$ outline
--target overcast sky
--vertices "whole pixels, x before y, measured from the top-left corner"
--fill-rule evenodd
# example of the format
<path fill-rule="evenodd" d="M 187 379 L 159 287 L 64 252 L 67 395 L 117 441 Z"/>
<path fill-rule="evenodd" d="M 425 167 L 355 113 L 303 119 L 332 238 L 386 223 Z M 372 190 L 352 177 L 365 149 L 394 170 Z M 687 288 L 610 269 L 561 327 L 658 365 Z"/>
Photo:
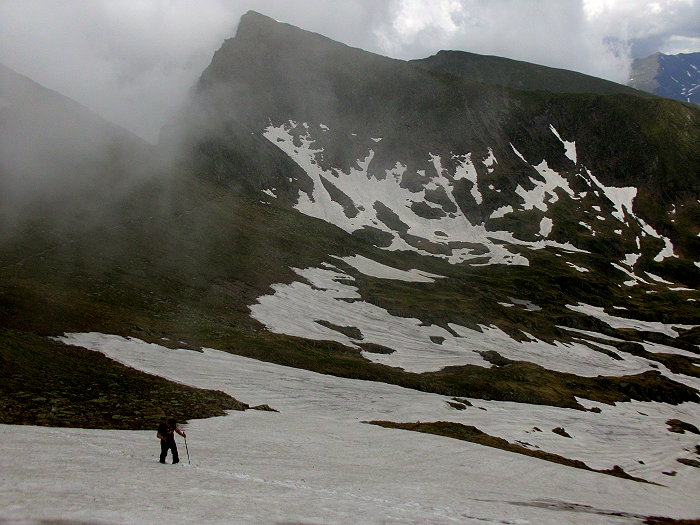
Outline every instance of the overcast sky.
<path fill-rule="evenodd" d="M 36 81 L 74 99 L 154 143 L 164 120 L 180 103 L 224 39 L 233 36 L 240 16 L 251 9 L 288 23 L 373 52 L 404 59 L 427 57 L 444 48 L 501 56 L 574 70 L 623 83 L 627 80 L 631 58 L 659 52 L 672 53 L 700 51 L 700 0 L 241 0 L 0 0 L 0 62 Z"/>

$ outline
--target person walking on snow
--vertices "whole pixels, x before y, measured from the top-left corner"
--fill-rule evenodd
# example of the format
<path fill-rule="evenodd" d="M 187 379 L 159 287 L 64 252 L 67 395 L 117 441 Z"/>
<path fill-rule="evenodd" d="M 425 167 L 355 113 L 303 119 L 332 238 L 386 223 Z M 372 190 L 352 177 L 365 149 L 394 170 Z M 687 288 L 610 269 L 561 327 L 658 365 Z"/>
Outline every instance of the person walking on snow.
<path fill-rule="evenodd" d="M 177 423 L 175 419 L 171 418 L 164 422 L 159 425 L 157 432 L 157 436 L 161 441 L 161 446 L 160 463 L 164 464 L 169 449 L 172 451 L 173 464 L 179 463 L 179 457 L 177 447 L 174 436 L 175 431 L 176 432 L 186 439 L 186 434 L 177 427 Z"/>

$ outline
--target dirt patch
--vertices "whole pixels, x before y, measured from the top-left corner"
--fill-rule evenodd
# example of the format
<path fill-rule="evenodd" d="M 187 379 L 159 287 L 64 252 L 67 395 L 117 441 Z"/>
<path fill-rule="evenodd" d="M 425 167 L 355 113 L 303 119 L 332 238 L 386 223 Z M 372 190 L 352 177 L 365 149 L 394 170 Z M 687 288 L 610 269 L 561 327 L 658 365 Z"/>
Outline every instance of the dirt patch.
<path fill-rule="evenodd" d="M 553 429 L 552 428 L 552 432 L 567 438 L 571 438 L 571 437 L 566 431 L 563 427 L 557 427 Z"/>
<path fill-rule="evenodd" d="M 684 434 L 686 431 L 697 434 L 700 434 L 700 430 L 696 426 L 678 419 L 671 419 L 665 422 L 670 427 L 667 429 L 671 432 Z"/>
<path fill-rule="evenodd" d="M 350 326 L 340 326 L 324 320 L 315 320 L 314 322 L 320 325 L 328 328 L 338 332 L 352 339 L 359 340 L 363 339 L 362 333 L 359 328 Z"/>
<path fill-rule="evenodd" d="M 700 519 L 675 519 L 664 517 L 649 517 L 644 520 L 644 525 L 700 525 Z"/>
<path fill-rule="evenodd" d="M 358 343 L 358 347 L 359 346 L 365 351 L 371 353 L 388 355 L 394 353 L 395 351 L 394 349 L 381 345 L 374 343 Z"/>

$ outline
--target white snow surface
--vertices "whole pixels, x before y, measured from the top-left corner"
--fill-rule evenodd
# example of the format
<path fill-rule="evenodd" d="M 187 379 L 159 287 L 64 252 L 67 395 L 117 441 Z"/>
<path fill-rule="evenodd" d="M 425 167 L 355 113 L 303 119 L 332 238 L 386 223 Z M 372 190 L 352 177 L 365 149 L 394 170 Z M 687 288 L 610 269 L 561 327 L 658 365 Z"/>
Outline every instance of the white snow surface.
<path fill-rule="evenodd" d="M 614 205 L 615 209 L 611 214 L 621 222 L 626 224 L 626 219 L 625 214 L 628 214 L 634 218 L 633 207 L 633 203 L 637 193 L 637 188 L 633 187 L 618 187 L 606 186 L 602 183 L 588 170 L 586 170 L 589 177 L 602 192 L 609 201 Z"/>
<path fill-rule="evenodd" d="M 567 343 L 542 341 L 529 335 L 521 342 L 514 339 L 498 327 L 481 325 L 474 329 L 450 323 L 448 329 L 434 325 L 424 325 L 419 319 L 394 316 L 385 309 L 362 300 L 357 287 L 352 284 L 353 277 L 335 268 L 294 268 L 295 272 L 306 281 L 271 285 L 275 293 L 259 297 L 256 304 L 250 306 L 251 316 L 272 332 L 311 339 L 335 341 L 353 348 L 360 348 L 359 343 L 379 344 L 395 351 L 389 354 L 363 351 L 363 355 L 369 360 L 413 372 L 437 371 L 445 367 L 471 364 L 490 367 L 480 353 L 495 349 L 503 356 L 509 359 L 533 362 L 549 369 L 586 376 L 609 376 L 635 374 L 654 369 L 656 365 L 645 359 L 628 354 L 621 355 L 622 359 L 615 359 L 582 342 Z M 322 324 L 318 321 L 341 327 L 352 327 L 360 330 L 362 338 L 358 339 Z M 533 310 L 530 302 L 508 298 L 511 302 L 529 311 Z"/>
<path fill-rule="evenodd" d="M 575 143 L 574 141 L 564 141 L 561 137 L 558 132 L 553 125 L 550 125 L 550 129 L 555 136 L 561 141 L 564 146 L 565 150 L 565 155 L 575 164 L 577 164 L 577 153 Z"/>
<path fill-rule="evenodd" d="M 473 264 L 529 265 L 528 259 L 507 249 L 507 245 L 521 245 L 537 251 L 549 246 L 571 251 L 581 251 L 569 243 L 561 243 L 547 239 L 553 225 L 547 218 L 540 226 L 541 241 L 531 242 L 519 239 L 509 231 L 490 231 L 482 224 L 472 224 L 456 204 L 452 192 L 455 182 L 466 178 L 471 184 L 470 193 L 478 207 L 486 201 L 479 185 L 477 163 L 490 174 L 498 162 L 491 147 L 484 159 L 475 159 L 471 152 L 450 154 L 457 162 L 453 174 L 444 168 L 440 155 L 426 152 L 427 170 L 418 170 L 417 174 L 427 180 L 419 192 L 400 186 L 407 167 L 399 159 L 393 168 L 382 174 L 370 173 L 369 169 L 375 154 L 377 137 L 367 137 L 366 155 L 356 160 L 355 165 L 346 172 L 336 168 L 323 169 L 319 161 L 325 153 L 316 143 L 309 124 L 290 121 L 278 125 L 271 122 L 262 135 L 283 151 L 307 173 L 313 184 L 309 194 L 301 190 L 295 208 L 302 213 L 327 221 L 351 233 L 366 227 L 377 228 L 393 236 L 389 250 L 410 250 L 425 255 L 436 255 L 408 243 L 399 233 L 380 220 L 376 208 L 379 203 L 389 209 L 408 227 L 407 234 L 447 247 L 449 242 L 481 245 L 488 250 L 486 254 L 464 247 L 448 248 L 449 253 L 437 255 L 457 264 L 486 257 L 488 261 Z M 494 219 L 517 211 L 537 209 L 547 213 L 550 205 L 557 202 L 564 191 L 571 199 L 579 200 L 589 192 L 575 193 L 566 176 L 550 168 L 546 160 L 542 161 L 533 167 L 539 175 L 530 178 L 531 190 L 519 185 L 514 190 L 523 200 L 517 210 L 508 205 L 492 211 L 490 218 Z M 636 187 L 608 187 L 583 166 L 586 175 L 579 173 L 595 194 L 606 198 L 613 206 L 611 213 L 614 218 L 629 227 L 634 224 L 642 229 L 642 236 L 648 235 L 663 241 L 663 246 L 654 258 L 657 263 L 676 256 L 672 241 L 634 214 L 633 206 L 638 191 Z M 428 219 L 417 214 L 411 206 L 417 204 L 426 205 L 426 191 L 436 191 L 447 196 L 456 210 L 441 217 Z M 325 186 L 331 183 L 356 205 L 356 215 L 351 218 L 341 204 L 333 200 Z M 575 142 L 563 140 L 554 126 L 550 125 L 550 130 L 564 146 L 566 156 L 576 165 L 577 155 Z M 604 222 L 608 219 L 600 213 L 603 207 L 596 205 L 597 219 Z M 512 151 L 524 162 L 528 162 L 511 143 Z M 596 235 L 595 228 L 581 221 L 584 226 Z M 321 124 L 322 133 L 330 129 Z M 489 184 L 489 191 L 499 191 Z M 638 236 L 636 245 L 642 246 Z"/>
<path fill-rule="evenodd" d="M 584 267 L 578 266 L 573 263 L 569 261 L 568 261 L 565 263 L 579 272 L 582 273 L 586 273 L 590 271 L 590 270 Z"/>
<path fill-rule="evenodd" d="M 445 257 L 452 263 L 459 263 L 475 259 L 489 258 L 487 264 L 529 265 L 528 259 L 507 249 L 502 242 L 539 249 L 550 246 L 571 251 L 581 251 L 569 243 L 560 243 L 550 240 L 531 242 L 518 239 L 509 231 L 490 231 L 482 224 L 472 224 L 458 207 L 452 195 L 452 187 L 455 181 L 464 178 L 472 182 L 471 193 L 477 204 L 483 201 L 471 153 L 452 156 L 460 161 L 453 175 L 443 168 L 440 156 L 429 153 L 425 156 L 432 166 L 431 173 L 417 172 L 430 179 L 421 191 L 414 192 L 401 186 L 402 177 L 408 167 L 399 161 L 381 177 L 372 176 L 368 170 L 375 153 L 368 144 L 366 157 L 356 160 L 356 165 L 346 173 L 338 169 L 323 170 L 318 160 L 325 152 L 316 146 L 308 125 L 290 121 L 279 125 L 269 124 L 262 135 L 284 152 L 305 171 L 313 182 L 311 193 L 300 191 L 295 208 L 302 213 L 327 221 L 351 233 L 366 226 L 380 229 L 393 235 L 393 241 L 388 250 L 410 250 L 425 255 L 436 255 L 410 245 L 378 218 L 374 203 L 381 203 L 395 213 L 408 228 L 407 233 L 444 246 L 449 242 L 480 244 L 489 252 L 473 254 L 470 248 L 455 248 Z M 546 202 L 557 202 L 555 188 L 561 187 L 571 195 L 574 195 L 565 178 L 547 167 L 544 161 L 535 168 L 546 181 L 533 181 L 537 186 L 530 193 L 520 188 L 528 210 L 535 206 L 546 209 Z M 411 208 L 412 204 L 426 202 L 425 191 L 443 191 L 458 211 L 439 218 L 427 219 L 416 214 Z M 334 201 L 324 187 L 323 180 L 334 185 L 357 205 L 357 215 L 349 217 L 340 203 Z M 489 147 L 487 158 L 481 162 L 489 173 L 498 161 Z M 301 126 L 305 133 L 294 138 L 292 132 Z"/>
<path fill-rule="evenodd" d="M 521 153 L 515 147 L 512 143 L 509 143 L 513 151 L 523 162 L 527 163 L 527 161 Z"/>
<path fill-rule="evenodd" d="M 463 178 L 467 179 L 472 183 L 471 194 L 477 204 L 481 204 L 483 201 L 483 197 L 478 187 L 478 175 L 475 167 L 471 159 L 471 153 L 461 156 L 454 156 L 459 162 L 454 175 L 454 180 L 459 180 Z"/>
<path fill-rule="evenodd" d="M 490 216 L 491 219 L 499 218 L 503 217 L 509 213 L 512 213 L 514 210 L 512 206 L 508 205 L 506 205 L 494 210 Z"/>
<path fill-rule="evenodd" d="M 543 217 L 540 223 L 540 232 L 539 232 L 542 237 L 548 237 L 551 232 L 553 228 L 553 222 L 551 218 L 547 217 Z"/>
<path fill-rule="evenodd" d="M 638 276 L 631 270 L 620 265 L 621 264 L 612 263 L 611 265 L 617 269 L 621 271 L 630 277 L 630 280 L 622 282 L 625 286 L 635 286 L 639 284 L 639 283 L 648 284 L 645 280 Z"/>
<path fill-rule="evenodd" d="M 672 418 L 697 422 L 700 413 L 696 404 L 625 403 L 612 406 L 582 401 L 587 408 L 600 407 L 601 413 L 471 399 L 473 406 L 459 412 L 449 406 L 445 397 L 384 384 L 338 378 L 261 362 L 210 349 L 199 352 L 168 348 L 116 336 L 92 333 L 64 335 L 63 341 L 95 350 L 132 367 L 196 387 L 222 390 L 251 405 L 267 403 L 280 413 L 248 411 L 210 419 L 192 421 L 185 427 L 192 464 L 187 464 L 182 441 L 177 437 L 184 462 L 177 466 L 158 464 L 156 431 L 132 432 L 0 425 L 1 455 L 0 519 L 8 523 L 69 522 L 151 524 L 170 516 L 180 524 L 230 524 L 286 523 L 517 524 L 522 525 L 611 524 L 639 522 L 639 516 L 660 515 L 678 518 L 700 517 L 698 469 L 678 463 L 676 457 L 691 457 L 696 435 L 669 433 L 665 421 Z M 403 422 L 444 420 L 473 425 L 490 434 L 585 462 L 595 469 L 615 466 L 661 485 L 645 484 L 590 472 L 453 439 L 367 425 L 361 421 L 380 419 Z M 550 431 L 561 426 L 573 437 L 567 439 Z"/>
<path fill-rule="evenodd" d="M 378 278 L 400 280 L 410 282 L 435 282 L 435 278 L 441 278 L 445 277 L 420 270 L 414 269 L 407 271 L 401 270 L 385 265 L 363 256 L 359 255 L 354 256 L 340 257 L 332 256 L 343 261 L 365 275 Z"/>
<path fill-rule="evenodd" d="M 527 190 L 518 185 L 514 191 L 524 200 L 523 209 L 528 210 L 535 208 L 546 212 L 548 208 L 548 204 L 557 202 L 559 198 L 556 192 L 559 189 L 563 190 L 572 197 L 575 197 L 575 193 L 571 188 L 566 178 L 550 168 L 544 159 L 542 162 L 534 167 L 544 180 L 530 179 L 535 186 L 532 190 Z"/>
<path fill-rule="evenodd" d="M 659 322 L 645 321 L 615 316 L 606 313 L 603 307 L 597 307 L 582 303 L 575 305 L 566 305 L 569 309 L 595 317 L 605 322 L 614 328 L 629 328 L 640 331 L 650 331 L 662 333 L 674 338 L 679 336 L 678 329 L 685 330 L 694 328 L 699 325 L 671 324 L 667 324 Z"/>

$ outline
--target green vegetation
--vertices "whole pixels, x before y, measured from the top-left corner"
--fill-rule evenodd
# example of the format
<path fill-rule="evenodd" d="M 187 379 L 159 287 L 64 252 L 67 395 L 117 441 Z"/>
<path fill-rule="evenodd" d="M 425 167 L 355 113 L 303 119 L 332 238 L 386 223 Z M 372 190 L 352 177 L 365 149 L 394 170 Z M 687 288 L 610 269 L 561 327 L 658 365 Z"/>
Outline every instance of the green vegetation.
<path fill-rule="evenodd" d="M 0 423 L 93 428 L 145 430 L 155 429 L 164 417 L 177 417 L 181 422 L 193 418 L 203 418 L 224 415 L 226 410 L 244 410 L 249 407 L 223 392 L 193 388 L 128 368 L 109 359 L 99 353 L 67 345 L 28 333 L 2 329 L 0 333 Z"/>
<path fill-rule="evenodd" d="M 648 93 L 641 92 L 620 84 L 576 72 L 529 63 L 496 56 L 489 56 L 460 51 L 440 51 L 435 55 L 427 58 L 411 61 L 412 64 L 437 72 L 447 73 L 471 81 L 475 81 L 523 90 L 542 90 L 554 92 L 611 94 L 616 93 L 625 93 L 643 97 L 650 97 Z"/>

